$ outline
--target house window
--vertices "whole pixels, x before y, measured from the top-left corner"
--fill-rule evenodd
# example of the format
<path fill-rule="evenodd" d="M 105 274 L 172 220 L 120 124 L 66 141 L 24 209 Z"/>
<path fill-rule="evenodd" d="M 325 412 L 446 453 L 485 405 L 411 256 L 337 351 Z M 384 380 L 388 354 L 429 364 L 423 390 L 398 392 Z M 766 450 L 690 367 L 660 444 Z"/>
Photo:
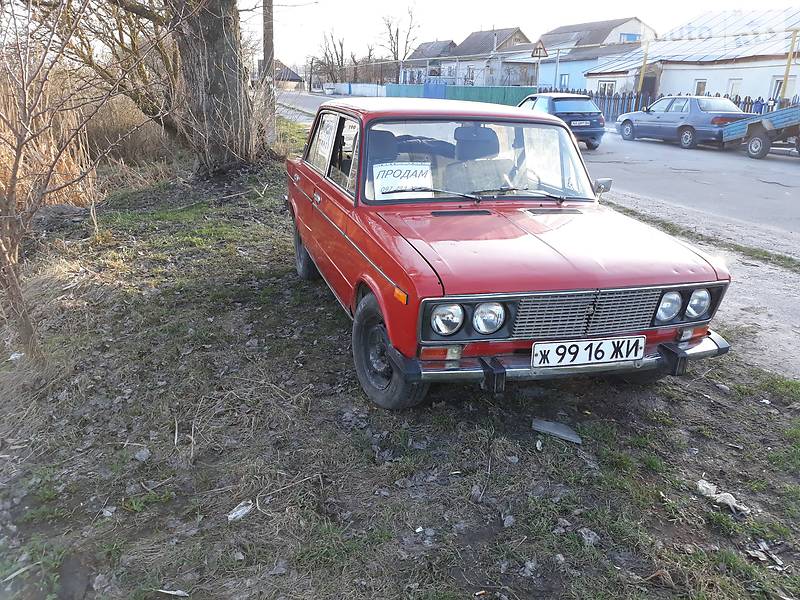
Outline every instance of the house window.
<path fill-rule="evenodd" d="M 616 81 L 612 80 L 600 80 L 598 84 L 598 91 L 600 95 L 614 95 L 616 86 Z"/>
<path fill-rule="evenodd" d="M 627 43 L 640 41 L 642 36 L 640 33 L 620 33 L 620 43 Z"/>
<path fill-rule="evenodd" d="M 707 79 L 696 79 L 694 83 L 695 83 L 695 88 L 694 95 L 706 95 Z"/>
<path fill-rule="evenodd" d="M 568 89 L 569 83 L 569 74 L 567 73 L 563 73 L 565 74 L 560 74 L 559 85 L 559 89 Z"/>
<path fill-rule="evenodd" d="M 774 77 L 771 88 L 771 98 L 776 99 L 780 98 L 784 91 L 784 81 L 783 77 Z M 790 98 L 795 94 L 796 84 L 796 79 L 794 76 L 790 76 L 786 87 L 785 94 L 786 98 Z"/>
<path fill-rule="evenodd" d="M 728 80 L 728 86 L 727 93 L 730 98 L 741 96 L 741 91 L 743 79 L 739 78 L 733 78 Z"/>

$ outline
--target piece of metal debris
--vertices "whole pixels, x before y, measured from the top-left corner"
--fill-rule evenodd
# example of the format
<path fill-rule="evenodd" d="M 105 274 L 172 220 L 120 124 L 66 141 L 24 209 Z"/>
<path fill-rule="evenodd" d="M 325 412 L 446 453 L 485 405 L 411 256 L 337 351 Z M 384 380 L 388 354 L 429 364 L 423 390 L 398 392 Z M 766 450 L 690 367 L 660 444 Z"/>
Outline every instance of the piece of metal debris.
<path fill-rule="evenodd" d="M 242 502 L 236 506 L 233 510 L 228 513 L 227 517 L 228 523 L 233 522 L 241 519 L 253 510 L 254 505 L 253 501 L 248 499 Z"/>
<path fill-rule="evenodd" d="M 582 444 L 582 440 L 578 434 L 571 428 L 563 424 L 554 422 L 537 419 L 534 419 L 532 423 L 532 427 L 535 431 L 553 436 L 560 439 L 578 444 Z"/>
<path fill-rule="evenodd" d="M 189 593 L 182 590 L 175 590 L 157 589 L 156 592 L 171 596 L 187 598 L 190 597 Z"/>

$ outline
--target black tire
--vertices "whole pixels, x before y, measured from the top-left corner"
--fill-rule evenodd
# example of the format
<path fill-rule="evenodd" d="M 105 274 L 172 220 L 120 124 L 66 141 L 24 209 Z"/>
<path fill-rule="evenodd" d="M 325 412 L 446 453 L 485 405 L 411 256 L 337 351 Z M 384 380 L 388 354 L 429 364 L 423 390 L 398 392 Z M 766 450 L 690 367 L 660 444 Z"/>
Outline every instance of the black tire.
<path fill-rule="evenodd" d="M 296 221 L 294 227 L 294 246 L 296 270 L 299 277 L 305 280 L 313 280 L 318 279 L 320 275 L 308 252 L 303 243 L 299 233 Z"/>
<path fill-rule="evenodd" d="M 599 148 L 600 142 L 593 140 L 586 140 L 585 143 L 588 150 L 595 150 Z"/>
<path fill-rule="evenodd" d="M 622 123 L 621 127 L 620 132 L 622 138 L 627 141 L 631 141 L 635 139 L 635 131 L 634 126 L 632 122 L 627 120 Z"/>
<path fill-rule="evenodd" d="M 679 137 L 679 141 L 681 148 L 688 149 L 694 149 L 697 145 L 697 137 L 696 133 L 694 129 L 690 127 L 682 127 L 678 132 Z"/>
<path fill-rule="evenodd" d="M 746 149 L 748 157 L 755 159 L 763 159 L 769 153 L 771 146 L 771 141 L 764 131 L 753 135 L 747 140 L 747 145 Z"/>
<path fill-rule="evenodd" d="M 800 135 L 798 135 L 795 139 L 795 148 L 797 152 L 799 157 L 800 157 Z"/>
<path fill-rule="evenodd" d="M 400 410 L 416 406 L 423 402 L 429 388 L 428 383 L 412 383 L 406 380 L 403 374 L 395 368 L 387 353 L 390 343 L 387 335 L 383 316 L 377 300 L 373 294 L 366 294 L 359 303 L 354 316 L 352 335 L 352 345 L 354 362 L 357 376 L 363 390 L 376 405 L 389 410 Z"/>

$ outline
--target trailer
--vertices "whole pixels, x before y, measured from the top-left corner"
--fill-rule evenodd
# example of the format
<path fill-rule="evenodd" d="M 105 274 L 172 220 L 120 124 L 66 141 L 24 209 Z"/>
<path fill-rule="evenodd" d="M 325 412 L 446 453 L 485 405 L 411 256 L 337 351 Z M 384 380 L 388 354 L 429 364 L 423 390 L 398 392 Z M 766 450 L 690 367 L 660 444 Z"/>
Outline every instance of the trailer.
<path fill-rule="evenodd" d="M 730 123 L 723 128 L 723 143 L 745 143 L 747 155 L 751 158 L 758 159 L 764 158 L 769 152 L 773 143 L 783 141 L 791 143 L 793 140 L 796 148 L 800 154 L 800 104 L 764 114 L 750 117 Z"/>

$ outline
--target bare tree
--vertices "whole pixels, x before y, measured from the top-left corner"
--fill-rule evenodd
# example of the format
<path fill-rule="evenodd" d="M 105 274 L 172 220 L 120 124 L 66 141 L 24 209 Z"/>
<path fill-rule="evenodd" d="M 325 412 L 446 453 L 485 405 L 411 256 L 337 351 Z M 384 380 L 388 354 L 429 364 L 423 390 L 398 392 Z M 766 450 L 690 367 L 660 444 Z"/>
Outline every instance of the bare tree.
<path fill-rule="evenodd" d="M 415 22 L 413 10 L 409 7 L 407 13 L 407 20 L 403 22 L 395 17 L 387 16 L 383 18 L 384 32 L 385 37 L 382 46 L 389 52 L 391 59 L 397 63 L 396 67 L 397 71 L 396 78 L 398 84 L 400 80 L 401 63 L 413 52 L 417 39 L 416 32 L 420 26 Z"/>
<path fill-rule="evenodd" d="M 84 201 L 92 195 L 92 178 L 96 164 L 106 155 L 102 152 L 90 161 L 86 146 L 86 125 L 114 96 L 121 93 L 121 83 L 128 74 L 142 65 L 139 61 L 116 66 L 120 79 L 103 89 L 99 89 L 97 78 L 88 70 L 74 67 L 67 57 L 67 45 L 89 10 L 90 0 L 64 3 L 48 13 L 46 21 L 41 20 L 35 13 L 32 1 L 13 0 L 0 4 L 0 285 L 5 301 L 4 314 L 9 315 L 29 356 L 39 358 L 42 354 L 36 338 L 34 322 L 20 285 L 20 257 L 22 242 L 28 233 L 35 213 L 46 203 Z"/>
<path fill-rule="evenodd" d="M 39 0 L 32 3 L 42 10 L 43 22 L 51 11 L 74 12 L 76 5 L 88 4 L 88 10 L 81 10 L 82 22 L 68 36 L 65 50 L 70 57 L 91 68 L 109 85 L 114 84 L 134 101 L 145 114 L 159 120 L 167 130 L 184 134 L 198 159 L 198 171 L 202 174 L 215 174 L 252 159 L 256 146 L 252 137 L 251 100 L 248 94 L 248 74 L 241 36 L 239 16 L 235 0 L 74 0 Z M 137 62 L 137 69 L 131 70 L 121 79 L 118 71 L 132 61 Z M 138 58 L 143 52 L 149 56 L 147 62 Z M 162 35 L 169 28 L 170 35 Z"/>
<path fill-rule="evenodd" d="M 345 61 L 344 38 L 335 39 L 333 32 L 329 32 L 324 37 L 322 47 L 322 56 L 321 61 L 323 70 L 328 80 L 332 83 L 336 83 L 341 82 L 344 78 Z"/>

